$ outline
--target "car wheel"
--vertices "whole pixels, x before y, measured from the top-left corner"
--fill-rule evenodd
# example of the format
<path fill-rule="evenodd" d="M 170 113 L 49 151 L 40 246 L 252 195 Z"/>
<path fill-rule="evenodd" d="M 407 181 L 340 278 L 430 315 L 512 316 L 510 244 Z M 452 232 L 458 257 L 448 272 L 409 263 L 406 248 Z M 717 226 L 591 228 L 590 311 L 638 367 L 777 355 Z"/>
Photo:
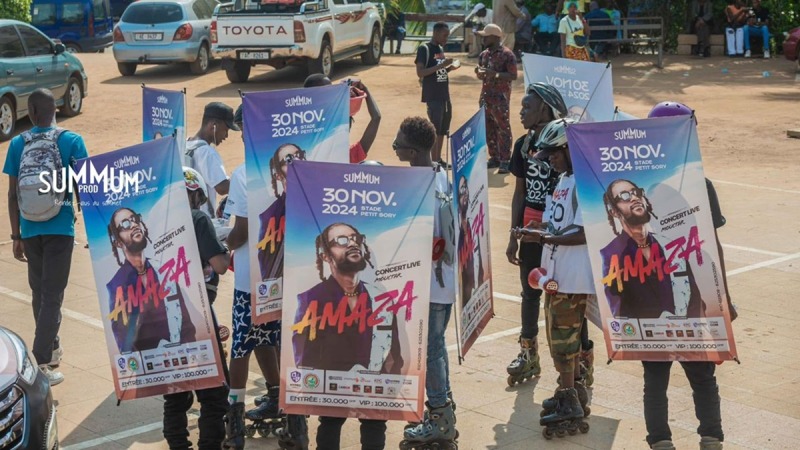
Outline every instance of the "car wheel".
<path fill-rule="evenodd" d="M 230 82 L 235 83 L 243 83 L 247 81 L 250 75 L 252 65 L 247 61 L 236 60 L 233 65 L 226 68 L 226 75 Z"/>
<path fill-rule="evenodd" d="M 137 68 L 137 64 L 135 63 L 117 63 L 119 72 L 124 76 L 133 76 L 135 73 Z"/>
<path fill-rule="evenodd" d="M 202 43 L 198 53 L 197 59 L 193 62 L 189 64 L 189 68 L 192 74 L 199 75 L 205 74 L 208 70 L 209 66 L 209 52 L 207 46 Z"/>
<path fill-rule="evenodd" d="M 76 116 L 81 112 L 83 95 L 82 85 L 76 77 L 70 77 L 64 97 L 64 104 L 61 109 L 61 111 L 65 116 L 70 117 Z"/>
<path fill-rule="evenodd" d="M 379 27 L 375 26 L 373 29 L 371 38 L 366 52 L 361 55 L 362 63 L 368 65 L 377 65 L 380 61 L 382 53 L 381 42 Z"/>
<path fill-rule="evenodd" d="M 318 58 L 309 61 L 308 66 L 308 70 L 309 74 L 320 73 L 326 77 L 330 77 L 333 67 L 333 55 L 330 43 L 326 38 L 322 43 L 321 50 Z"/>
<path fill-rule="evenodd" d="M 65 46 L 67 52 L 73 54 L 82 52 L 81 51 L 81 49 L 79 45 L 75 43 L 66 43 Z"/>
<path fill-rule="evenodd" d="M 5 141 L 11 138 L 13 132 L 15 127 L 16 118 L 16 114 L 14 106 L 10 98 L 8 97 L 2 97 L 0 100 L 0 141 Z"/>

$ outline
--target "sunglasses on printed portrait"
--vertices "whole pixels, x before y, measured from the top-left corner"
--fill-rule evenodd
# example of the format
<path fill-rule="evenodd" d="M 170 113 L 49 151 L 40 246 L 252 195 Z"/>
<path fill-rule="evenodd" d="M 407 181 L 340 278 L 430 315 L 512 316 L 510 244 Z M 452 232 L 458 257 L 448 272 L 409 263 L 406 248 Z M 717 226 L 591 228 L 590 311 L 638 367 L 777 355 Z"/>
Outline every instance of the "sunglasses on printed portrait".
<path fill-rule="evenodd" d="M 121 221 L 117 226 L 118 231 L 128 230 L 132 229 L 136 225 L 142 225 L 142 219 L 140 214 L 135 214 Z"/>
<path fill-rule="evenodd" d="M 628 191 L 621 191 L 618 195 L 614 197 L 615 202 L 619 202 L 621 201 L 626 202 L 630 202 L 633 198 L 635 196 L 640 199 L 642 199 L 644 195 L 644 189 L 640 188 L 635 188 Z"/>
<path fill-rule="evenodd" d="M 298 152 L 291 154 L 288 155 L 280 162 L 281 166 L 285 166 L 293 160 L 297 159 L 298 160 L 306 160 L 305 156 L 305 152 L 301 151 L 298 151 Z"/>
<path fill-rule="evenodd" d="M 335 238 L 329 241 L 329 244 L 338 246 L 343 247 L 347 247 L 351 241 L 357 245 L 362 245 L 365 241 L 366 237 L 362 234 L 352 234 L 354 235 L 346 236 L 342 235 Z"/>

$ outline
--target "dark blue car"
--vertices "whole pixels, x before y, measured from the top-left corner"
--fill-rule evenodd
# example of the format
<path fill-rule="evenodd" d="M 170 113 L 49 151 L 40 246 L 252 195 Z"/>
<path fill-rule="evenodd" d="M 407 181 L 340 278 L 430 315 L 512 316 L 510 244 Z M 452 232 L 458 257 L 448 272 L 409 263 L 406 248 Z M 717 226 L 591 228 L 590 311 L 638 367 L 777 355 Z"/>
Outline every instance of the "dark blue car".
<path fill-rule="evenodd" d="M 60 40 L 70 53 L 83 52 L 97 52 L 111 46 L 113 42 L 113 22 L 109 0 L 33 0 L 31 7 L 32 24 L 49 37 Z"/>

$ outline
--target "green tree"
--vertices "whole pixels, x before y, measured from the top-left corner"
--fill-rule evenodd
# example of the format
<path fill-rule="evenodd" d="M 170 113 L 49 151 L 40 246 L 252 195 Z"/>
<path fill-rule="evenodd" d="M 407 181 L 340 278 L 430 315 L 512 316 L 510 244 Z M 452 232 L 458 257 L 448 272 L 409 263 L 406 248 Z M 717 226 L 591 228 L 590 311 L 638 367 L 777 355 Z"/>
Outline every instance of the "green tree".
<path fill-rule="evenodd" d="M 30 23 L 31 19 L 30 10 L 31 4 L 31 0 L 3 0 L 0 3 L 0 18 L 19 20 L 23 22 Z"/>

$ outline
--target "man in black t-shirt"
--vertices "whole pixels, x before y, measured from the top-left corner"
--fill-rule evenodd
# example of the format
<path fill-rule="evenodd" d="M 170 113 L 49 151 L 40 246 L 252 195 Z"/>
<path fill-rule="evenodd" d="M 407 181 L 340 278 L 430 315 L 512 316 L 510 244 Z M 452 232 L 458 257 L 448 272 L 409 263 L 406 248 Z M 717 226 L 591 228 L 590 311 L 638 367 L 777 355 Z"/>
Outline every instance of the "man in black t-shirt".
<path fill-rule="evenodd" d="M 449 129 L 452 116 L 452 109 L 449 91 L 449 72 L 458 68 L 453 65 L 453 59 L 445 57 L 443 46 L 446 45 L 450 32 L 448 25 L 443 22 L 437 22 L 433 28 L 433 35 L 431 41 L 419 47 L 415 60 L 416 68 L 416 73 L 422 84 L 422 102 L 426 103 L 429 120 L 433 123 L 437 134 L 436 140 L 431 152 L 433 162 L 442 162 L 441 155 L 444 137 L 449 135 Z"/>
<path fill-rule="evenodd" d="M 768 28 L 769 24 L 769 10 L 761 5 L 761 0 L 753 0 L 753 7 L 748 17 L 746 25 L 743 28 L 743 35 L 745 54 L 746 59 L 751 57 L 750 40 L 750 33 L 760 33 L 762 40 L 762 45 L 764 52 L 764 59 L 770 58 L 770 36 Z"/>
<path fill-rule="evenodd" d="M 526 226 L 532 220 L 541 223 L 547 195 L 551 194 L 559 174 L 552 170 L 548 161 L 534 158 L 536 151 L 535 145 L 537 134 L 551 121 L 566 115 L 567 110 L 560 93 L 552 86 L 539 82 L 530 85 L 522 100 L 521 121 L 528 132 L 516 141 L 512 151 L 509 169 L 516 178 L 516 183 L 512 201 L 512 227 Z M 539 310 L 541 291 L 532 288 L 528 282 L 528 275 L 531 270 L 540 266 L 543 245 L 530 242 L 517 243 L 515 233 L 511 232 L 506 254 L 509 262 L 519 266 L 522 289 L 521 317 L 522 327 L 520 335 L 520 353 L 507 368 L 509 375 L 521 377 L 526 374 L 538 375 L 540 371 L 536 339 L 538 331 Z"/>

